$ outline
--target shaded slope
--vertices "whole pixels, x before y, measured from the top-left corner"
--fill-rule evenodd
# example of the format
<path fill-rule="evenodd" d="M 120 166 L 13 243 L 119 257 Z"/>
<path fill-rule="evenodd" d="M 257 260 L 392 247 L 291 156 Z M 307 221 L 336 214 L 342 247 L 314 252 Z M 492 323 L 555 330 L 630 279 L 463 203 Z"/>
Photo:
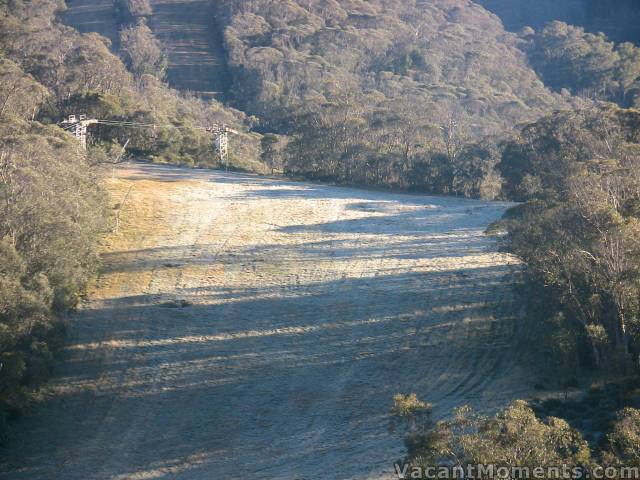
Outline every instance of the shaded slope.
<path fill-rule="evenodd" d="M 435 404 L 437 416 L 464 402 L 489 411 L 527 393 L 531 381 L 519 365 L 519 308 L 512 290 L 514 262 L 483 231 L 508 205 L 448 198 L 395 194 L 266 179 L 252 176 L 147 165 L 123 170 L 111 186 L 117 202 L 132 185 L 120 235 L 110 236 L 104 258 L 105 268 L 87 304 L 71 321 L 65 361 L 51 387 L 55 399 L 27 421 L 0 469 L 4 479 L 126 479 L 161 478 L 183 479 L 272 478 L 337 479 L 391 478 L 392 464 L 403 452 L 401 437 L 388 434 L 388 413 L 394 392 L 413 392 Z"/>
<path fill-rule="evenodd" d="M 217 97 L 221 99 L 228 87 L 228 77 L 225 66 L 221 37 L 215 26 L 211 1 L 205 0 L 151 0 L 153 13 L 149 20 L 149 25 L 156 36 L 167 50 L 169 59 L 169 67 L 167 71 L 167 78 L 170 85 L 181 90 L 188 90 L 207 95 L 218 93 Z"/>
<path fill-rule="evenodd" d="M 189 90 L 204 96 L 212 96 L 216 93 L 218 98 L 223 97 L 228 87 L 228 75 L 226 71 L 221 36 L 216 29 L 211 2 L 207 0 L 151 0 L 153 13 L 147 20 L 150 27 L 168 54 L 169 64 L 167 72 L 167 80 L 171 87 L 181 90 Z M 114 5 L 112 0 L 68 0 L 68 10 L 62 14 L 63 21 L 81 32 L 96 32 L 110 39 L 117 50 L 120 25 Z"/>
<path fill-rule="evenodd" d="M 75 28 L 82 33 L 86 33 L 95 32 L 111 40 L 113 48 L 117 49 L 119 42 L 119 24 L 113 0 L 66 0 L 67 10 L 62 13 L 61 17 L 64 23 Z"/>

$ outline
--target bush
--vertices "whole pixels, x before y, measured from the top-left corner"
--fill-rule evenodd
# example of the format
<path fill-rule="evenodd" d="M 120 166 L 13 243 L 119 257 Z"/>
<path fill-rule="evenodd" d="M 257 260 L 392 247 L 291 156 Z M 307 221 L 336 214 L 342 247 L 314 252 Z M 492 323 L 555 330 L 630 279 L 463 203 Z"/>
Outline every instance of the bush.
<path fill-rule="evenodd" d="M 83 155 L 78 155 L 76 140 L 56 127 L 47 127 L 37 123 L 24 123 L 14 119 L 10 126 L 0 125 L 0 202 L 0 280 L 0 417 L 5 418 L 28 405 L 32 389 L 44 381 L 50 373 L 54 350 L 60 343 L 59 315 L 76 306 L 83 291 L 98 265 L 95 243 L 104 226 L 105 212 L 105 195 L 98 183 L 98 178 Z"/>
<path fill-rule="evenodd" d="M 167 60 L 160 43 L 155 37 L 147 25 L 143 21 L 134 26 L 122 30 L 120 34 L 120 50 L 122 53 L 123 59 L 129 70 L 139 82 L 144 75 L 151 75 L 161 80 L 164 78 L 167 65 Z"/>
<path fill-rule="evenodd" d="M 626 466 L 640 466 L 640 410 L 632 408 L 626 408 L 618 413 L 612 431 L 607 438 L 609 446 L 609 455 L 606 456 L 610 463 L 614 463 Z"/>
<path fill-rule="evenodd" d="M 560 365 L 570 365 L 577 352 L 586 350 L 589 360 L 581 365 L 608 368 L 618 373 L 624 372 L 636 360 L 640 342 L 637 326 L 640 313 L 640 217 L 636 208 L 640 201 L 640 149 L 638 143 L 640 128 L 640 112 L 607 105 L 582 111 L 556 113 L 524 128 L 517 138 L 504 144 L 502 159 L 498 167 L 504 177 L 507 195 L 526 202 L 513 209 L 505 223 L 509 232 L 506 238 L 510 249 L 526 263 L 529 281 L 542 295 L 527 304 L 537 306 L 530 313 L 547 331 Z"/>
<path fill-rule="evenodd" d="M 464 468 L 468 465 L 491 464 L 507 467 L 539 467 L 563 465 L 579 466 L 588 464 L 591 460 L 591 453 L 587 444 L 578 432 L 570 427 L 565 421 L 558 418 L 551 417 L 544 421 L 540 420 L 525 401 L 517 401 L 492 417 L 482 416 L 468 407 L 461 407 L 455 411 L 452 419 L 440 422 L 422 436 L 410 435 L 408 445 L 408 456 L 404 459 L 405 463 L 413 467 L 426 468 L 430 466 L 460 466 Z"/>

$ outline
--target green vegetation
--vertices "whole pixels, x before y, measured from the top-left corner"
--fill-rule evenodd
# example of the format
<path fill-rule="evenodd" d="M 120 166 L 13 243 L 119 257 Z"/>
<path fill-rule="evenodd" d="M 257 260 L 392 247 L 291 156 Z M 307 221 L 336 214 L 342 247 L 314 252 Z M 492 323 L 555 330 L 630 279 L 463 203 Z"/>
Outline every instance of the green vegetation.
<path fill-rule="evenodd" d="M 88 159 L 79 153 L 75 139 L 57 127 L 28 120 L 47 98 L 45 89 L 28 76 L 21 74 L 15 64 L 3 59 L 3 78 L 11 77 L 11 82 L 0 84 L 0 95 L 4 102 L 3 112 L 0 116 L 0 438 L 4 435 L 6 418 L 17 413 L 30 401 L 32 388 L 48 377 L 52 354 L 61 341 L 61 325 L 57 320 L 60 314 L 76 306 L 87 283 L 97 266 L 98 260 L 94 247 L 98 235 L 105 226 L 105 195 L 99 185 L 97 172 L 90 167 Z"/>
<path fill-rule="evenodd" d="M 509 248 L 526 262 L 532 287 L 540 292 L 530 302 L 532 309 L 547 324 L 544 328 L 557 338 L 547 344 L 558 350 L 555 356 L 558 365 L 592 364 L 598 368 L 604 361 L 613 362 L 616 369 L 634 365 L 640 351 L 638 323 L 640 311 L 640 149 L 638 142 L 640 112 L 609 107 L 574 113 L 559 113 L 526 127 L 519 137 L 505 145 L 500 169 L 507 183 L 509 196 L 525 202 L 511 211 L 507 222 Z M 581 342 L 588 345 L 589 356 L 580 348 Z"/>
<path fill-rule="evenodd" d="M 533 72 L 518 45 L 517 36 L 505 33 L 499 21 L 480 7 L 460 1 L 440 0 L 426 3 L 377 1 L 369 2 L 280 2 L 260 1 L 218 2 L 217 17 L 224 30 L 224 43 L 233 84 L 230 96 L 238 107 L 259 118 L 259 130 L 289 137 L 289 142 L 281 157 L 286 172 L 340 182 L 409 188 L 433 192 L 493 198 L 499 193 L 499 180 L 495 169 L 496 155 L 483 139 L 509 130 L 515 125 L 538 118 L 554 109 L 569 108 L 574 99 L 549 92 Z"/>
<path fill-rule="evenodd" d="M 219 2 L 219 21 L 225 25 L 225 42 L 229 65 L 235 81 L 233 93 L 236 101 L 244 110 L 260 116 L 265 127 L 286 130 L 292 113 L 316 112 L 328 103 L 356 104 L 364 108 L 361 117 L 375 114 L 377 109 L 393 113 L 410 121 L 416 118 L 436 126 L 443 126 L 454 112 L 465 121 L 474 138 L 498 131 L 524 120 L 536 118 L 551 108 L 564 107 L 566 103 L 546 90 L 527 65 L 522 53 L 516 48 L 517 38 L 505 33 L 500 24 L 482 8 L 451 0 L 440 0 L 418 5 L 411 2 L 352 2 L 327 6 L 321 1 L 299 3 L 287 1 L 274 6 L 271 1 Z"/>
<path fill-rule="evenodd" d="M 574 428 L 580 432 L 593 448 L 602 449 L 607 447 L 607 436 L 613 432 L 616 424 L 626 408 L 638 407 L 640 379 L 636 377 L 624 377 L 601 384 L 597 383 L 590 387 L 582 395 L 563 398 L 552 397 L 542 398 L 533 398 L 531 406 L 539 418 L 554 417 L 561 418 L 566 421 Z"/>
<path fill-rule="evenodd" d="M 130 139 L 130 152 L 158 161 L 216 166 L 211 137 L 194 126 L 226 121 L 242 131 L 245 116 L 220 104 L 182 96 L 161 83 L 165 62 L 159 46 L 143 22 L 122 31 L 122 53 L 131 71 L 109 51 L 109 42 L 95 34 L 83 35 L 56 22 L 55 13 L 64 6 L 62 2 L 43 0 L 31 2 L 12 1 L 0 3 L 0 428 L 0 438 L 5 437 L 5 421 L 16 415 L 33 400 L 33 391 L 50 373 L 53 354 L 63 340 L 62 316 L 78 304 L 86 286 L 98 267 L 96 242 L 107 226 L 106 195 L 100 185 L 100 164 L 111 161 L 109 153 Z M 160 125 L 153 136 L 110 126 L 94 130 L 88 155 L 80 151 L 76 139 L 54 123 L 73 113 L 82 113 L 102 119 L 138 121 Z M 260 168 L 258 135 L 243 134 L 242 146 L 233 152 L 232 167 Z"/>
<path fill-rule="evenodd" d="M 526 303 L 536 358 L 557 381 L 548 388 L 577 388 L 581 370 L 605 374 L 609 382 L 602 388 L 592 388 L 578 397 L 561 400 L 553 396 L 533 403 L 517 402 L 490 418 L 465 407 L 455 410 L 453 419 L 435 423 L 424 420 L 425 406 L 416 396 L 396 396 L 391 418 L 404 420 L 408 456 L 402 462 L 409 472 L 430 466 L 491 464 L 506 467 L 538 467 L 564 465 L 582 469 L 613 466 L 637 466 L 640 420 L 637 363 L 640 345 L 640 112 L 605 105 L 580 111 L 559 112 L 524 127 L 518 135 L 502 143 L 499 170 L 504 180 L 504 195 L 523 202 L 510 210 L 499 226 L 507 231 L 504 245 L 526 263 Z M 416 422 L 427 427 L 416 429 Z"/>
<path fill-rule="evenodd" d="M 405 472 L 405 478 L 426 478 L 418 475 L 430 467 L 448 467 L 450 473 L 457 467 L 466 472 L 468 466 L 489 465 L 500 468 L 559 468 L 566 465 L 572 472 L 616 466 L 624 467 L 637 466 L 640 458 L 638 454 L 638 440 L 640 433 L 640 409 L 626 408 L 618 414 L 608 434 L 597 447 L 590 446 L 580 433 L 561 418 L 553 417 L 539 418 L 526 402 L 517 401 L 508 407 L 492 416 L 481 415 L 468 407 L 462 407 L 455 410 L 452 419 L 431 424 L 422 432 L 411 430 L 406 441 L 408 455 L 399 464 L 399 470 Z M 392 416 L 397 416 L 397 409 L 393 408 Z M 415 414 L 423 416 L 419 408 Z M 458 478 L 452 472 L 450 478 Z M 411 411 L 402 416 L 411 415 Z"/>
<path fill-rule="evenodd" d="M 135 26 L 123 29 L 120 35 L 120 48 L 125 64 L 134 77 L 138 82 L 142 81 L 145 75 L 149 75 L 161 80 L 164 78 L 167 65 L 167 60 L 160 43 L 153 35 L 148 26 L 143 21 Z"/>
<path fill-rule="evenodd" d="M 577 94 L 590 98 L 614 101 L 625 107 L 640 105 L 640 49 L 630 43 L 624 43 L 617 46 L 602 34 L 597 35 L 585 32 L 582 28 L 573 26 L 560 22 L 552 22 L 536 33 L 525 32 L 525 37 L 529 42 L 526 48 L 532 64 L 547 86 L 557 90 L 566 88 Z"/>
<path fill-rule="evenodd" d="M 0 8 L 4 19 L 0 24 L 0 47 L 5 57 L 13 61 L 26 73 L 31 75 L 52 94 L 33 118 L 45 122 L 56 122 L 73 113 L 81 113 L 100 119 L 133 121 L 159 125 L 154 133 L 103 127 L 92 130 L 92 137 L 98 145 L 116 140 L 123 144 L 128 140 L 131 153 L 154 161 L 179 163 L 189 165 L 217 166 L 217 160 L 213 152 L 211 136 L 194 127 L 216 123 L 225 123 L 240 131 L 246 132 L 247 117 L 243 113 L 226 107 L 215 101 L 205 102 L 195 97 L 185 96 L 167 88 L 161 81 L 167 64 L 162 50 L 144 22 L 122 29 L 122 56 L 127 66 L 109 50 L 109 41 L 95 34 L 81 34 L 56 22 L 56 12 L 65 6 L 62 1 L 40 0 L 36 2 L 13 1 Z M 237 148 L 232 153 L 231 166 L 244 169 L 260 169 L 259 154 L 259 136 L 244 133 L 236 144 Z"/>

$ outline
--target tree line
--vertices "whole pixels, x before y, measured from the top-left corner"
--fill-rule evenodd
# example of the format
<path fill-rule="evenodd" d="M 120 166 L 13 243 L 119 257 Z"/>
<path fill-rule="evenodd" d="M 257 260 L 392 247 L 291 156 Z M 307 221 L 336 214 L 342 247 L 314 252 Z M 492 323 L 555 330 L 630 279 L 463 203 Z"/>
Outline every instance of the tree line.
<path fill-rule="evenodd" d="M 625 478 L 625 469 L 640 467 L 640 411 L 638 405 L 640 350 L 640 112 L 604 104 L 580 111 L 558 112 L 529 125 L 499 144 L 500 158 L 496 166 L 503 180 L 503 196 L 520 201 L 491 229 L 504 231 L 503 246 L 524 261 L 525 280 L 522 290 L 532 342 L 530 354 L 542 372 L 553 372 L 548 384 L 536 384 L 536 388 L 553 390 L 580 387 L 581 372 L 589 372 L 588 378 L 605 377 L 604 387 L 594 386 L 569 399 L 550 398 L 516 402 L 490 416 L 464 406 L 449 413 L 449 420 L 431 421 L 431 406 L 414 395 L 396 395 L 391 413 L 392 426 L 404 435 L 407 454 L 396 467 L 409 478 L 424 478 L 428 468 L 447 466 L 450 477 L 453 467 L 465 468 L 481 464 L 505 468 L 531 468 L 569 466 L 572 476 L 609 468 L 616 478 Z"/>
<path fill-rule="evenodd" d="M 436 422 L 432 420 L 431 405 L 421 401 L 414 395 L 396 395 L 391 413 L 392 425 L 406 434 L 407 455 L 395 463 L 395 470 L 400 479 L 438 478 L 603 478 L 619 479 L 633 478 L 640 467 L 640 453 L 638 449 L 638 436 L 640 432 L 640 410 L 629 407 L 620 410 L 613 418 L 607 433 L 595 444 L 586 440 L 582 433 L 566 420 L 555 416 L 543 417 L 524 401 L 517 401 L 493 415 L 483 414 L 469 407 L 456 408 L 449 419 Z"/>
<path fill-rule="evenodd" d="M 516 139 L 505 144 L 500 169 L 507 182 L 507 195 L 524 203 L 510 211 L 504 224 L 508 231 L 507 244 L 512 251 L 525 261 L 532 285 L 541 294 L 530 299 L 532 311 L 537 311 L 552 337 L 548 343 L 555 351 L 556 369 L 580 365 L 598 368 L 607 365 L 618 371 L 637 371 L 640 352 L 640 190 L 640 112 L 605 106 L 580 112 L 557 113 L 525 128 Z"/>
<path fill-rule="evenodd" d="M 57 13 L 64 8 L 64 2 L 53 0 L 24 1 L 0 2 L 0 440 L 7 440 L 7 420 L 17 416 L 33 402 L 35 389 L 50 375 L 55 352 L 64 342 L 64 316 L 81 301 L 85 288 L 98 269 L 97 241 L 110 227 L 107 195 L 101 185 L 102 166 L 114 161 L 114 152 L 121 153 L 121 145 L 128 141 L 129 153 L 161 162 L 216 166 L 211 137 L 195 127 L 222 121 L 246 132 L 247 116 L 215 101 L 208 102 L 170 90 L 162 81 L 166 61 L 159 45 L 144 22 L 123 25 L 119 47 L 121 58 L 113 54 L 108 40 L 96 34 L 82 34 L 57 22 Z M 96 118 L 172 125 L 181 128 L 159 128 L 154 132 L 132 131 L 114 127 L 101 127 L 92 131 L 88 152 L 80 152 L 76 139 L 57 124 L 69 114 L 84 114 Z M 248 169 L 260 169 L 258 136 L 243 133 L 231 165 Z M 130 6 L 144 6 L 144 2 L 123 2 Z"/>
<path fill-rule="evenodd" d="M 63 343 L 63 326 L 58 320 L 62 314 L 77 305 L 87 283 L 96 270 L 98 259 L 95 247 L 98 236 L 104 231 L 106 216 L 106 196 L 100 184 L 98 172 L 91 168 L 90 159 L 79 152 L 76 140 L 58 127 L 34 121 L 34 113 L 50 99 L 50 92 L 8 59 L 0 56 L 0 217 L 0 440 L 6 435 L 6 421 L 17 414 L 30 403 L 33 389 L 48 377 L 54 352 Z"/>

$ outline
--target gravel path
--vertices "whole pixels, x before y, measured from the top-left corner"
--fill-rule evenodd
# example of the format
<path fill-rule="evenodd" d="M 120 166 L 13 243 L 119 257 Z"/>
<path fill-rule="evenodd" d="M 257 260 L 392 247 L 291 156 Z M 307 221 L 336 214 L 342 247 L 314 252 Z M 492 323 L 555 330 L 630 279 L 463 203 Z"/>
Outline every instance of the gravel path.
<path fill-rule="evenodd" d="M 496 252 L 494 240 L 482 234 L 485 227 L 504 212 L 506 204 L 413 195 L 404 195 L 266 179 L 247 175 L 146 165 L 125 168 L 111 184 L 116 200 L 133 183 L 130 197 L 123 211 L 123 229 L 105 244 L 105 267 L 86 305 L 70 320 L 70 342 L 49 392 L 51 400 L 22 421 L 19 435 L 0 467 L 0 477 L 7 479 L 216 479 L 243 478 L 300 479 L 387 478 L 402 450 L 402 439 L 389 433 L 387 415 L 394 392 L 414 393 L 435 404 L 437 416 L 455 406 L 466 402 L 488 410 L 527 393 L 529 382 L 515 360 L 520 335 L 511 283 L 517 266 L 511 257 Z"/>

